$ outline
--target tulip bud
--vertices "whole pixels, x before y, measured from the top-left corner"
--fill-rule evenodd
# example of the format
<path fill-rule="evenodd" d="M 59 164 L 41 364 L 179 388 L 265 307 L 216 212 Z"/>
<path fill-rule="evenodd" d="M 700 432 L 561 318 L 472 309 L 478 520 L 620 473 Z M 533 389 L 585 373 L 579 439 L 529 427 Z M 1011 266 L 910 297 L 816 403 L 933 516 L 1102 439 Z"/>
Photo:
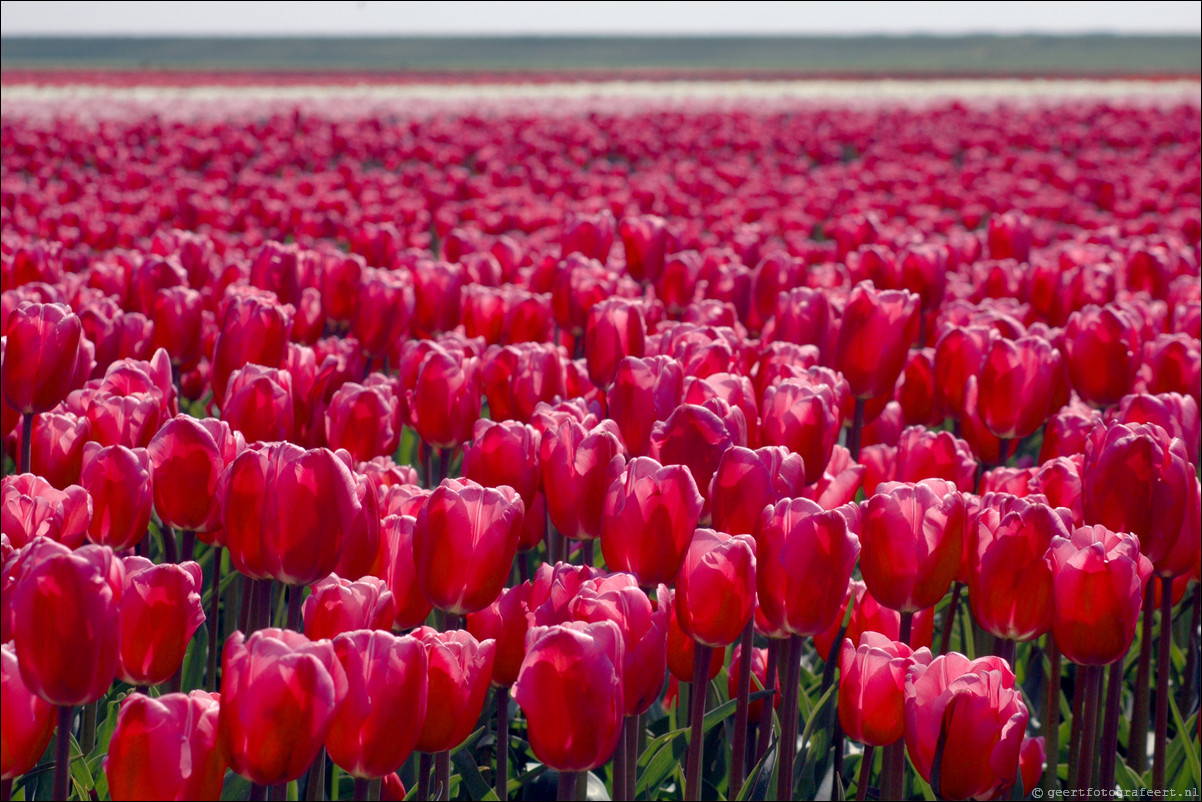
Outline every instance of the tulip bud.
<path fill-rule="evenodd" d="M 886 747 L 904 736 L 904 694 L 907 671 L 914 665 L 928 666 L 932 658 L 929 650 L 925 648 L 916 651 L 879 633 L 869 631 L 861 634 L 858 648 L 850 640 L 844 639 L 840 656 L 839 716 L 844 732 L 852 739 L 866 745 Z"/>
<path fill-rule="evenodd" d="M 220 796 L 227 764 L 217 745 L 220 702 L 218 694 L 197 690 L 188 694 L 174 693 L 155 698 L 136 693 L 126 697 L 119 710 L 104 766 L 111 796 L 115 800 L 159 799 L 164 800 L 213 799 Z"/>
<path fill-rule="evenodd" d="M 127 557 L 122 560 L 125 577 L 119 608 L 121 636 L 117 677 L 132 685 L 149 686 L 166 682 L 181 668 L 187 647 L 195 633 L 206 620 L 201 601 L 203 578 L 200 566 L 195 562 L 155 565 L 140 557 Z"/>

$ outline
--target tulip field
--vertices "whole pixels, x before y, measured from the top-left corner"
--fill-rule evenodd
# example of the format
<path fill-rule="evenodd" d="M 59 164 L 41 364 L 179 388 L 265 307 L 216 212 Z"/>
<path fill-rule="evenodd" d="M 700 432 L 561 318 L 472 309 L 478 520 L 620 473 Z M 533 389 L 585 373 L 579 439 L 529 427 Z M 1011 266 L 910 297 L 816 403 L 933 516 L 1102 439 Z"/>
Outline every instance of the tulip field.
<path fill-rule="evenodd" d="M 1196 798 L 1199 790 L 1202 296 L 1202 93 L 1193 81 L 515 83 L 496 75 L 444 86 L 179 72 L 142 78 L 135 73 L 4 77 L 0 180 L 2 523 L 3 800 L 258 799 L 915 799 Z"/>

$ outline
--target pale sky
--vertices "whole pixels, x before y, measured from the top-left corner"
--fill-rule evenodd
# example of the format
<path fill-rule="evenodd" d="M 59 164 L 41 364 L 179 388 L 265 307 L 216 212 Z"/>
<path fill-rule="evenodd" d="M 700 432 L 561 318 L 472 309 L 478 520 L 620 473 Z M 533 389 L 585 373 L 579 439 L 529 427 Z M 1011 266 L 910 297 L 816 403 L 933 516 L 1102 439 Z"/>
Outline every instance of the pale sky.
<path fill-rule="evenodd" d="M 5 35 L 289 35 L 744 34 L 830 34 L 1093 33 L 1202 34 L 1202 0 L 1179 2 L 492 2 L 380 2 L 357 0 L 323 0 L 314 2 L 12 2 L 0 2 L 0 30 Z"/>

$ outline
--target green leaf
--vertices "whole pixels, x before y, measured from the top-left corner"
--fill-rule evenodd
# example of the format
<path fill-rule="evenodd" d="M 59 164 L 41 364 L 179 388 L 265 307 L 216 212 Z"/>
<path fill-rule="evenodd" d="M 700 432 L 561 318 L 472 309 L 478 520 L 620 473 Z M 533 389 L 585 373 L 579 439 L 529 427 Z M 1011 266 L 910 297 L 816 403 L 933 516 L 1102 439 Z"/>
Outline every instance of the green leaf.
<path fill-rule="evenodd" d="M 766 799 L 774 766 L 778 744 L 777 739 L 773 738 L 764 754 L 752 769 L 735 799 L 741 802 L 753 800 L 759 801 Z"/>
<path fill-rule="evenodd" d="M 511 798 L 526 785 L 541 776 L 547 770 L 547 766 L 539 764 L 534 768 L 521 774 L 508 782 L 508 794 Z"/>
<path fill-rule="evenodd" d="M 249 795 L 252 783 L 247 779 L 229 770 L 226 775 L 223 784 L 220 800 L 231 802 L 245 800 Z"/>
<path fill-rule="evenodd" d="M 470 749 L 482 735 L 484 733 L 485 727 L 482 726 L 470 734 L 461 744 L 450 751 L 450 757 L 454 758 L 456 754 L 466 749 Z"/>
<path fill-rule="evenodd" d="M 484 779 L 470 751 L 466 750 L 461 750 L 452 755 L 451 760 L 458 770 L 463 782 L 466 786 L 470 795 L 474 799 L 487 799 L 489 794 L 493 794 L 492 798 L 496 799 L 495 792 Z"/>
<path fill-rule="evenodd" d="M 831 685 L 814 706 L 803 731 L 801 740 L 805 747 L 808 754 L 808 745 L 816 722 L 819 716 L 824 710 L 827 704 L 834 695 L 838 688 L 838 685 Z M 807 754 L 806 762 L 808 763 L 809 759 L 809 755 Z"/>
<path fill-rule="evenodd" d="M 187 649 L 181 670 L 181 692 L 186 693 L 204 687 L 204 673 L 206 669 L 208 650 L 208 633 L 207 624 L 202 624 L 193 637 Z"/>
<path fill-rule="evenodd" d="M 636 797 L 647 798 L 655 796 L 663 782 L 672 774 L 674 770 L 678 770 L 686 750 L 686 740 L 683 736 L 686 730 L 679 730 L 668 735 L 673 737 L 664 736 L 667 740 L 641 772 L 636 788 Z"/>
<path fill-rule="evenodd" d="M 1202 783 L 1202 771 L 1197 744 L 1193 743 L 1190 735 L 1196 730 L 1186 727 L 1183 721 L 1174 696 L 1170 693 L 1168 697 L 1171 711 L 1177 732 L 1175 743 L 1184 742 L 1182 746 L 1188 768 L 1193 789 L 1197 789 Z"/>
<path fill-rule="evenodd" d="M 1116 760 L 1116 781 L 1120 789 L 1124 791 L 1136 791 L 1145 788 L 1143 781 L 1123 760 Z"/>

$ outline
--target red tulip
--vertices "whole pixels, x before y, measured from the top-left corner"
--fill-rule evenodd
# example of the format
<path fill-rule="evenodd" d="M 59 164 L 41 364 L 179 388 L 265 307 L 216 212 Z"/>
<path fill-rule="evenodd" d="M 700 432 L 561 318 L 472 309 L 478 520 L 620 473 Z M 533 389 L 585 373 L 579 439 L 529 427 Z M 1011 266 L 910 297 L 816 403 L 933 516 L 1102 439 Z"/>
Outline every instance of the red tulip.
<path fill-rule="evenodd" d="M 805 481 L 803 458 L 781 446 L 766 446 L 754 451 L 738 446 L 732 446 L 722 454 L 709 491 L 714 526 L 721 531 L 733 534 L 749 534 L 753 532 L 764 507 L 784 499 L 799 496 Z"/>
<path fill-rule="evenodd" d="M 252 291 L 245 291 L 240 294 L 228 294 L 220 311 L 221 329 L 216 341 L 212 358 L 212 385 L 214 397 L 224 399 L 230 375 L 239 368 L 251 363 L 270 368 L 277 368 L 283 364 L 292 327 L 293 306 L 277 304 L 274 294 Z"/>
<path fill-rule="evenodd" d="M 661 585 L 657 592 L 657 603 L 653 604 L 631 574 L 616 573 L 583 582 L 570 603 L 570 613 L 574 621 L 595 622 L 610 620 L 617 624 L 625 639 L 626 664 L 621 673 L 625 716 L 646 713 L 662 689 L 666 665 L 667 636 L 670 616 L 667 586 Z"/>
<path fill-rule="evenodd" d="M 966 384 L 969 376 L 979 375 L 991 342 L 989 329 L 983 326 L 949 328 L 936 344 L 933 365 L 933 383 L 936 401 L 941 411 L 953 417 L 960 418 L 964 416 Z"/>
<path fill-rule="evenodd" d="M 657 422 L 652 428 L 650 457 L 664 465 L 682 465 L 687 468 L 703 498 L 707 501 L 712 480 L 719 463 L 730 446 L 746 444 L 745 428 L 740 432 L 738 423 L 725 420 L 716 413 L 724 403 L 719 399 L 712 399 L 704 406 L 682 403 L 665 421 Z M 741 412 L 734 411 L 736 416 L 741 416 Z M 708 510 L 703 513 L 708 518 Z"/>
<path fill-rule="evenodd" d="M 657 596 L 657 604 L 669 609 L 669 617 L 666 644 L 667 648 L 666 663 L 672 678 L 681 682 L 692 682 L 697 642 L 683 631 L 677 616 L 674 600 L 674 591 L 669 590 L 666 596 Z M 707 681 L 714 679 L 720 672 L 724 661 L 725 653 L 723 649 L 712 649 Z M 670 684 L 668 693 L 672 693 Z"/>
<path fill-rule="evenodd" d="M 919 322 L 919 296 L 905 291 L 877 291 L 870 282 L 862 282 L 853 289 L 848 299 L 840 328 L 835 364 L 850 386 L 852 395 L 857 398 L 877 397 L 890 392 L 902 370 L 910 344 L 916 340 Z"/>
<path fill-rule="evenodd" d="M 428 699 L 437 700 L 438 714 L 425 716 L 416 743 L 416 749 L 429 753 L 447 751 L 461 744 L 472 731 L 481 714 L 492 673 L 496 644 L 491 639 L 480 642 L 465 631 L 437 632 L 427 627 L 421 627 L 410 633 L 425 646 L 428 669 Z"/>
<path fill-rule="evenodd" d="M 1141 342 L 1136 322 L 1123 310 L 1109 305 L 1101 308 L 1092 305 L 1070 315 L 1064 335 L 1065 351 L 1070 378 L 1074 389 L 1087 403 L 1099 407 L 1111 406 L 1130 392 L 1141 360 Z"/>
<path fill-rule="evenodd" d="M 249 364 L 230 373 L 222 407 L 222 415 L 232 428 L 242 433 L 248 442 L 289 440 L 295 435 L 292 377 L 287 371 L 274 368 L 266 368 L 256 364 Z"/>
<path fill-rule="evenodd" d="M 979 377 L 980 394 L 978 404 L 978 412 L 991 433 L 1000 438 L 1019 439 L 1034 433 L 1055 410 L 1051 408 L 1053 390 L 1060 368 L 1060 354 L 1046 340 L 1036 337 L 1023 337 L 1013 342 L 996 336 L 992 341 Z"/>
<path fill-rule="evenodd" d="M 852 461 L 849 450 L 837 444 L 832 450 L 831 458 L 824 472 L 817 482 L 810 484 L 803 493 L 804 497 L 814 500 L 824 509 L 831 510 L 845 505 L 853 500 L 864 479 L 865 467 Z"/>
<path fill-rule="evenodd" d="M 907 750 L 915 767 L 939 797 L 950 799 L 994 799 L 1003 796 L 1018 777 L 1020 751 L 1029 716 L 1013 673 L 1004 661 L 993 656 L 972 661 L 957 652 L 937 657 L 928 666 L 916 665 L 911 667 L 905 681 L 905 733 Z"/>
<path fill-rule="evenodd" d="M 166 526 L 197 532 L 209 532 L 221 527 L 219 482 L 226 468 L 245 448 L 245 441 L 241 433 L 231 429 L 228 423 L 212 418 L 197 420 L 188 415 L 179 415 L 165 424 L 153 438 L 147 448 L 153 467 L 154 506 L 159 517 Z"/>
<path fill-rule="evenodd" d="M 1151 561 L 1158 575 L 1170 576 L 1186 572 L 1190 565 L 1171 558 L 1182 532 L 1186 511 L 1185 501 L 1192 488 L 1193 468 L 1188 461 L 1183 441 L 1172 438 L 1156 424 L 1112 424 L 1096 427 L 1086 442 L 1084 461 L 1081 473 L 1084 521 L 1091 524 L 1100 524 L 1113 531 L 1134 533 L 1139 539 L 1140 553 Z"/>
<path fill-rule="evenodd" d="M 62 543 L 72 550 L 81 545 L 88 530 L 93 512 L 93 502 L 87 491 L 82 486 L 72 485 L 60 491 L 35 474 L 6 475 L 0 482 L 0 519 L 3 523 L 3 534 L 8 538 L 13 548 L 20 549 L 40 536 Z"/>
<path fill-rule="evenodd" d="M 341 634 L 358 630 L 390 630 L 396 615 L 396 603 L 384 580 L 369 575 L 352 582 L 332 574 L 311 587 L 311 594 L 305 598 L 302 608 L 305 635 L 311 640 L 332 639 Z"/>
<path fill-rule="evenodd" d="M 849 603 L 852 607 L 844 636 L 857 644 L 865 632 L 876 632 L 894 641 L 900 637 L 900 613 L 881 605 L 872 595 L 862 581 L 854 580 L 849 585 Z M 913 619 L 909 645 L 915 649 L 932 646 L 934 629 L 934 608 L 927 608 L 916 613 Z M 829 649 L 835 644 L 833 634 L 825 651 L 820 649 L 820 653 L 829 655 Z M 819 643 L 819 636 L 815 635 L 815 644 Z M 836 626 L 842 619 L 841 615 L 836 621 Z"/>
<path fill-rule="evenodd" d="M 627 217 L 622 219 L 618 225 L 618 232 L 624 247 L 627 272 L 635 281 L 653 283 L 659 278 L 664 269 L 666 254 L 673 249 L 676 243 L 665 219 L 651 215 L 644 215 L 639 217 Z"/>
<path fill-rule="evenodd" d="M 1120 402 L 1114 416 L 1116 422 L 1127 424 L 1138 423 L 1153 423 L 1164 429 L 1172 437 L 1183 441 L 1188 459 L 1196 464 L 1198 460 L 1200 443 L 1202 439 L 1202 419 L 1199 415 L 1198 403 L 1190 396 L 1172 392 L 1153 395 L 1142 393 L 1125 396 Z M 35 450 L 38 442 L 35 431 Z M 38 461 L 34 458 L 35 467 Z"/>
<path fill-rule="evenodd" d="M 550 403 L 560 396 L 574 395 L 566 390 L 568 375 L 567 366 L 559 348 L 551 344 L 523 342 L 489 349 L 486 353 L 481 373 L 481 381 L 484 393 L 488 400 L 490 414 L 493 420 L 515 419 L 524 422 L 530 421 L 539 403 Z"/>
<path fill-rule="evenodd" d="M 1069 537 L 1072 521 L 1065 511 L 999 494 L 985 497 L 982 508 L 969 530 L 966 544 L 969 560 L 969 597 L 974 617 L 985 629 L 998 637 L 1022 641 L 1039 637 L 1051 627 L 1052 599 L 1052 574 L 1043 558 L 1053 539 Z"/>
<path fill-rule="evenodd" d="M 414 333 L 421 337 L 430 337 L 438 333 L 452 330 L 459 323 L 460 297 L 462 286 L 466 283 L 463 269 L 460 265 L 420 258 L 412 267 L 414 300 L 412 326 Z"/>
<path fill-rule="evenodd" d="M 174 693 L 155 698 L 138 693 L 127 696 L 121 705 L 104 764 L 111 797 L 115 800 L 159 799 L 166 800 L 212 799 L 220 797 L 227 764 L 217 745 L 220 698 L 218 694 L 197 690 L 188 694 Z"/>
<path fill-rule="evenodd" d="M 151 459 L 146 448 L 132 450 L 119 445 L 103 448 L 94 442 L 85 446 L 81 484 L 92 498 L 93 511 L 89 532 L 90 539 L 99 544 L 109 546 L 119 552 L 135 546 L 148 532 L 153 496 Z"/>
<path fill-rule="evenodd" d="M 82 328 L 79 318 L 64 304 L 21 303 L 9 317 L 4 332 L 7 339 L 2 378 L 4 400 L 16 411 L 25 414 L 46 412 L 64 400 L 74 385 L 81 346 Z"/>
<path fill-rule="evenodd" d="M 405 270 L 392 272 L 365 268 L 362 272 L 358 288 L 357 302 L 350 312 L 351 330 L 363 350 L 369 357 L 376 359 L 385 357 L 409 327 L 415 311 L 415 305 L 413 284 Z M 342 319 L 337 315 L 337 305 L 331 315 L 334 319 Z"/>
<path fill-rule="evenodd" d="M 526 634 L 529 626 L 530 601 L 532 589 L 530 581 L 505 589 L 492 604 L 481 610 L 466 615 L 466 630 L 479 641 L 493 639 L 496 643 L 496 651 L 492 674 L 492 684 L 507 688 L 516 682 L 525 651 Z"/>
<path fill-rule="evenodd" d="M 1120 659 L 1127 653 L 1134 638 L 1146 587 L 1153 570 L 1151 561 L 1141 553 L 1135 536 L 1124 533 L 1115 533 L 1101 526 L 1075 528 L 1068 538 L 1058 537 L 1053 540 L 1046 554 L 1046 560 L 1053 574 L 1052 630 L 1057 646 L 1068 659 L 1081 665 L 1105 665 Z"/>
<path fill-rule="evenodd" d="M 611 468 L 612 480 L 604 500 L 601 539 L 601 548 L 607 564 L 614 570 L 631 572 L 643 586 L 669 582 L 674 578 L 695 531 L 703 503 L 692 476 L 684 466 L 662 466 L 651 458 L 637 457 L 623 467 L 616 461 Z"/>
<path fill-rule="evenodd" d="M 417 579 L 417 571 L 414 560 L 413 535 L 417 519 L 410 514 L 400 515 L 389 514 L 380 523 L 381 541 L 385 556 L 385 582 L 394 599 L 396 607 L 394 626 L 400 629 L 407 629 L 424 623 L 433 606 L 423 594 Z"/>
<path fill-rule="evenodd" d="M 480 413 L 481 395 L 479 380 L 479 362 L 476 358 L 458 359 L 445 351 L 438 349 L 427 354 L 420 364 L 413 390 L 407 392 L 406 400 L 410 411 L 411 421 L 418 434 L 428 446 L 442 448 L 458 446 L 470 439 L 473 426 Z"/>
<path fill-rule="evenodd" d="M 357 463 L 395 452 L 400 440 L 400 427 L 399 404 L 392 381 L 374 373 L 363 384 L 345 383 L 334 393 L 327 406 L 325 420 L 326 443 L 330 449 L 346 449 Z"/>
<path fill-rule="evenodd" d="M 802 457 L 807 478 L 815 480 L 823 474 L 829 461 L 842 424 L 837 390 L 825 384 L 800 378 L 783 380 L 777 385 L 766 389 L 762 401 L 762 439 L 765 444 L 783 446 Z"/>
<path fill-rule="evenodd" d="M 679 363 L 665 356 L 642 358 L 628 357 L 619 362 L 613 383 L 607 393 L 607 407 L 611 418 L 617 423 L 623 443 L 631 456 L 645 456 L 649 453 L 651 432 L 655 421 L 666 419 L 679 404 L 683 394 L 683 373 Z"/>
<path fill-rule="evenodd" d="M 618 364 L 625 357 L 642 357 L 644 353 L 646 328 L 641 304 L 622 298 L 609 298 L 593 306 L 588 313 L 584 347 L 590 380 L 599 387 L 608 387 L 613 381 Z"/>
<path fill-rule="evenodd" d="M 866 745 L 888 746 L 905 735 L 905 686 L 907 673 L 912 665 L 927 666 L 932 658 L 928 649 L 923 648 L 916 651 L 879 633 L 869 631 L 861 634 L 858 647 L 846 638 L 841 648 L 838 711 L 843 730 L 851 739 Z"/>
<path fill-rule="evenodd" d="M 55 488 L 64 488 L 73 484 L 79 484 L 85 443 L 91 439 L 91 424 L 87 418 L 64 410 L 60 412 L 54 411 L 39 414 L 34 417 L 31 445 L 30 471 L 44 478 Z M 21 435 L 19 431 L 16 440 L 19 449 Z"/>
<path fill-rule="evenodd" d="M 3 736 L 0 740 L 0 779 L 6 783 L 31 770 L 39 761 L 47 749 L 56 724 L 56 709 L 30 689 L 22 678 L 14 645 L 9 641 L 0 646 L 0 698 L 3 704 Z"/>
<path fill-rule="evenodd" d="M 990 259 L 1015 259 L 1020 262 L 1026 262 L 1029 258 L 1032 238 L 1031 222 L 1023 213 L 1011 211 L 1004 214 L 990 217 L 986 236 Z"/>
<path fill-rule="evenodd" d="M 195 562 L 155 565 L 142 557 L 123 558 L 124 582 L 119 608 L 121 637 L 117 677 L 132 685 L 149 686 L 166 682 L 181 668 L 187 648 L 194 634 L 205 621 L 205 614 L 201 601 L 203 578 L 200 566 Z"/>
<path fill-rule="evenodd" d="M 428 670 L 426 649 L 422 642 L 411 636 L 397 637 L 388 632 L 360 630 L 338 635 L 333 642 L 334 651 L 347 677 L 347 696 L 334 717 L 324 742 L 332 760 L 355 778 L 373 779 L 393 773 L 406 761 L 413 750 L 427 709 Z"/>
<path fill-rule="evenodd" d="M 676 577 L 676 591 L 675 598 L 677 619 L 685 633 L 704 646 L 725 647 L 737 640 L 750 620 L 756 605 L 756 542 L 748 535 L 733 536 L 708 529 L 698 529 L 690 543 Z"/>
<path fill-rule="evenodd" d="M 469 480 L 445 480 L 433 492 L 418 516 L 413 538 L 413 551 L 418 583 L 424 595 L 437 608 L 458 615 L 483 609 L 494 601 L 505 585 L 516 553 L 524 510 L 521 498 L 509 487 L 485 488 Z"/>
<path fill-rule="evenodd" d="M 526 716 L 530 745 L 536 757 L 543 763 L 560 771 L 589 771 L 603 765 L 612 756 L 622 730 L 624 706 L 621 678 L 625 656 L 624 639 L 617 625 L 610 620 L 593 623 L 572 623 L 533 629 L 529 636 L 529 646 L 512 694 Z"/>
<path fill-rule="evenodd" d="M 365 305 L 359 295 L 362 278 L 367 268 L 364 259 L 356 253 L 327 259 L 321 275 L 321 302 L 327 316 L 333 321 L 349 321 L 355 319 L 356 315 Z M 391 306 L 377 323 L 387 326 L 394 326 L 394 319 L 401 316 L 397 308 Z M 360 314 L 370 314 L 373 310 L 363 310 Z"/>
<path fill-rule="evenodd" d="M 541 485 L 539 465 L 540 434 L 532 426 L 514 421 L 499 422 L 483 419 L 477 421 L 473 428 L 472 443 L 464 448 L 464 476 L 486 487 L 510 486 L 517 492 L 529 511 Z"/>
<path fill-rule="evenodd" d="M 313 762 L 348 691 L 347 677 L 330 641 L 312 642 L 296 632 L 269 628 L 256 631 L 248 639 L 238 630 L 227 641 L 224 647 L 218 741 L 221 752 L 233 771 L 260 785 L 283 783 L 299 778 Z"/>
<path fill-rule="evenodd" d="M 893 483 L 883 485 L 864 504 L 860 537 L 862 545 L 861 571 L 868 588 L 881 604 L 901 612 L 915 612 L 934 605 L 946 592 L 959 567 L 965 526 L 964 502 L 959 492 L 945 481 L 934 479 L 912 485 Z"/>
<path fill-rule="evenodd" d="M 14 644 L 19 655 L 21 676 L 26 686 L 49 703 L 62 707 L 81 705 L 96 701 L 107 692 L 117 671 L 120 638 L 118 608 L 122 593 L 123 569 L 111 549 L 101 546 L 84 546 L 73 551 L 54 541 L 40 539 L 31 544 L 12 597 Z"/>
<path fill-rule="evenodd" d="M 200 292 L 185 286 L 174 286 L 158 290 L 155 295 L 150 313 L 153 329 L 150 345 L 151 349 L 164 348 L 170 356 L 172 364 L 183 370 L 194 368 L 202 356 L 204 299 Z"/>
<path fill-rule="evenodd" d="M 540 446 L 540 461 L 543 487 L 546 491 L 546 504 L 551 523 L 566 537 L 582 540 L 601 537 L 603 502 L 611 479 L 607 472 L 610 462 L 621 453 L 622 446 L 616 425 L 611 421 L 603 421 L 590 430 L 573 420 L 564 420 L 554 429 L 544 433 Z"/>
<path fill-rule="evenodd" d="M 275 443 L 245 450 L 228 467 L 222 496 L 223 524 L 231 561 L 237 570 L 257 580 L 270 577 L 292 585 L 312 584 L 334 571 L 345 542 L 363 513 L 355 479 L 343 461 L 327 449 L 305 450 L 288 443 Z"/>
<path fill-rule="evenodd" d="M 1149 342 L 1145 342 L 1143 350 L 1143 364 L 1140 370 L 1140 380 L 1146 392 L 1156 394 L 1173 392 L 1191 395 L 1197 404 L 1202 404 L 1202 346 L 1197 339 L 1183 333 L 1171 334 L 1159 334 Z"/>
<path fill-rule="evenodd" d="M 801 498 L 781 501 L 763 510 L 756 530 L 758 598 L 763 617 L 772 630 L 793 635 L 814 635 L 826 629 L 837 615 L 861 548 L 855 536 L 849 532 L 846 519 L 837 511 L 824 511 L 815 502 Z"/>
<path fill-rule="evenodd" d="M 586 258 L 599 260 L 603 263 L 607 260 L 614 238 L 615 221 L 612 213 L 606 209 L 594 215 L 570 213 L 565 217 L 562 234 L 562 252 L 565 257 L 574 253 L 582 254 Z"/>

